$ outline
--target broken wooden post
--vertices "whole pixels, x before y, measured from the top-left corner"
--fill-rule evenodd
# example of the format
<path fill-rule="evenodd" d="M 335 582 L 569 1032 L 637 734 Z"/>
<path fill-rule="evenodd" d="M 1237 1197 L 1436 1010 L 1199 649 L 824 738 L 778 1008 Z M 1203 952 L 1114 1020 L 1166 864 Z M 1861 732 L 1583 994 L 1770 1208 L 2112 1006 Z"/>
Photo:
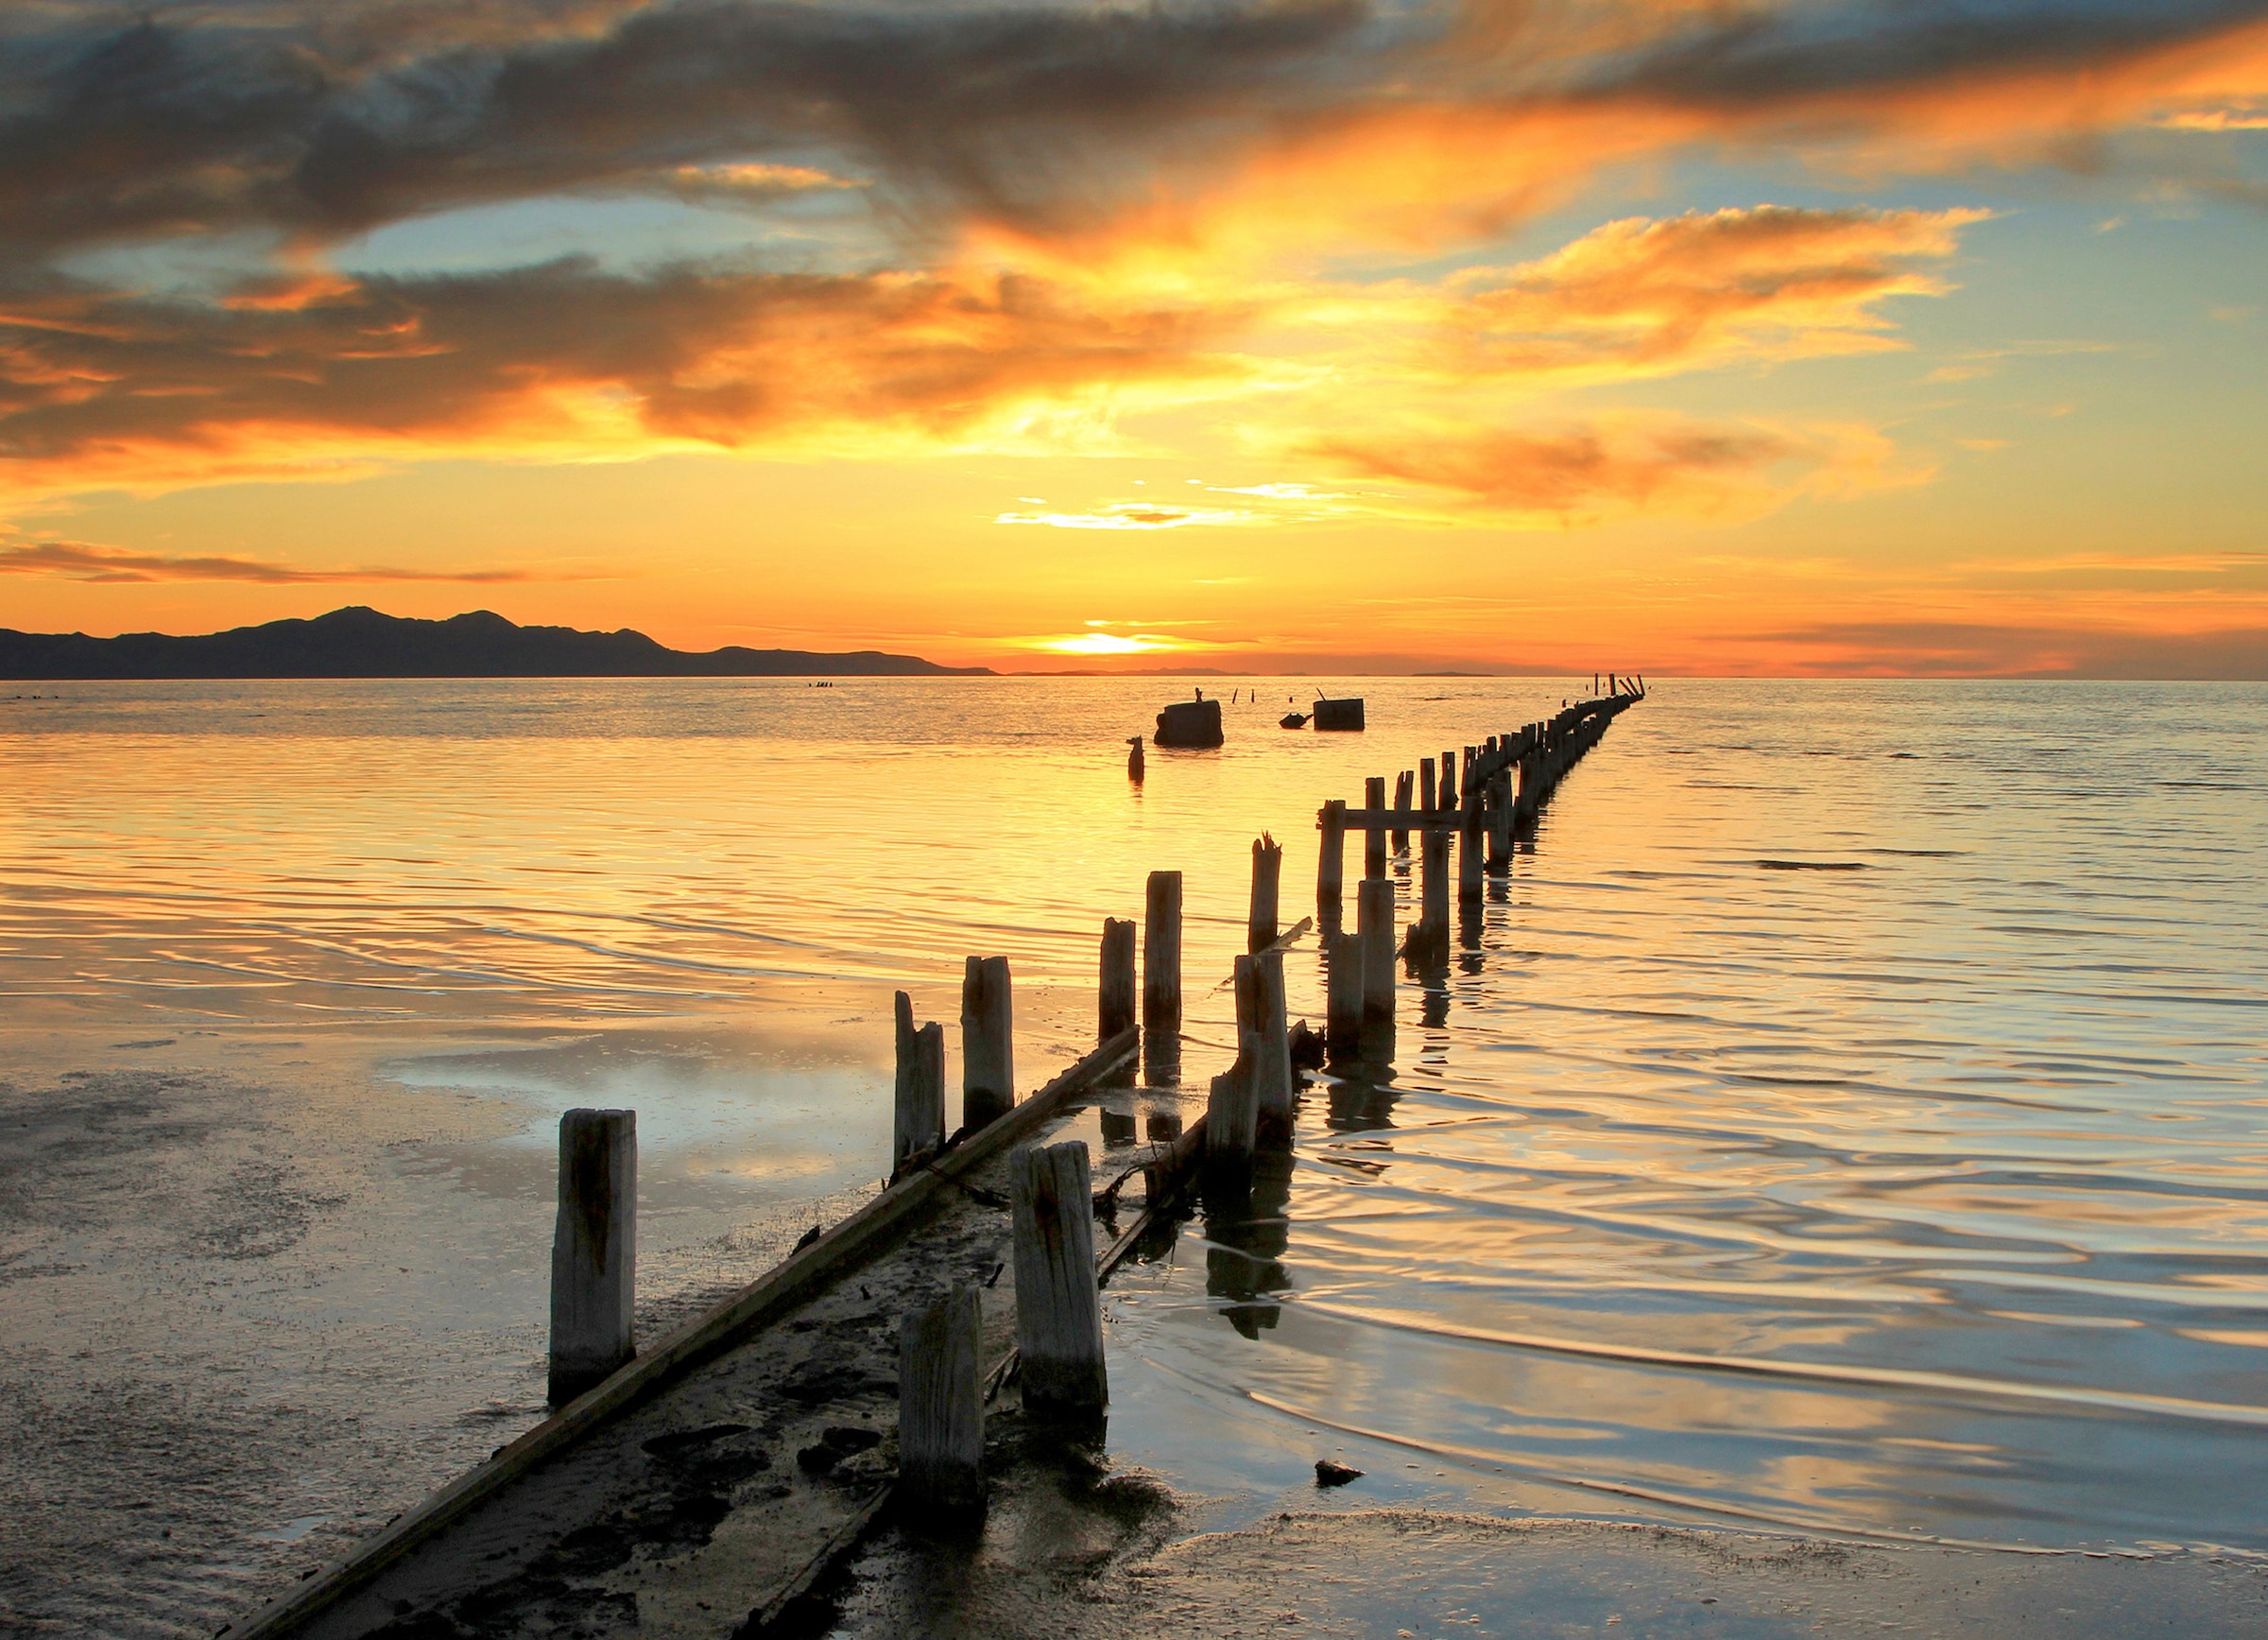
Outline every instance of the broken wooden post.
<path fill-rule="evenodd" d="M 1344 857 L 1345 804 L 1343 801 L 1333 800 L 1325 803 L 1319 817 L 1320 848 L 1317 877 L 1317 912 L 1320 919 L 1328 920 L 1337 915 L 1342 906 Z"/>
<path fill-rule="evenodd" d="M 1101 941 L 1098 1006 L 1098 1043 L 1105 1042 L 1137 1024 L 1136 928 L 1134 921 L 1106 918 Z"/>
<path fill-rule="evenodd" d="M 913 1159 L 941 1148 L 946 1137 L 944 1097 L 944 1044 L 941 1026 L 932 1021 L 917 1031 L 912 1025 L 912 1007 L 908 993 L 896 993 L 898 1050 L 891 1157 L 893 1180 Z"/>
<path fill-rule="evenodd" d="M 1289 1137 L 1296 1102 L 1296 1086 L 1290 1056 L 1282 953 L 1272 951 L 1237 958 L 1234 976 L 1240 1041 L 1249 1032 L 1254 1045 L 1249 1052 L 1258 1125 L 1257 1131 L 1272 1138 Z"/>
<path fill-rule="evenodd" d="M 1326 1052 L 1334 1059 L 1355 1054 L 1360 1043 L 1364 991 L 1364 945 L 1359 936 L 1325 931 L 1327 972 Z"/>
<path fill-rule="evenodd" d="M 1365 832 L 1365 879 L 1383 878 L 1386 875 L 1387 839 L 1382 818 L 1385 805 L 1385 783 L 1383 777 L 1371 777 L 1366 780 L 1366 807 L 1370 817 Z"/>
<path fill-rule="evenodd" d="M 1051 1146 L 1028 1146 L 1010 1154 L 1010 1176 L 1018 1345 L 1023 1402 L 1032 1409 L 1091 1414 L 1107 1406 L 1108 1392 L 1092 1234 L 1093 1213 L 1087 1146 L 1073 1140 Z"/>
<path fill-rule="evenodd" d="M 1264 949 L 1275 941 L 1278 932 L 1280 886 L 1282 850 L 1265 832 L 1252 845 L 1253 861 L 1247 932 L 1247 949 L 1254 953 Z"/>
<path fill-rule="evenodd" d="M 1152 872 L 1147 878 L 1143 946 L 1143 1032 L 1178 1036 L 1182 1019 L 1181 946 L 1182 875 L 1179 872 Z"/>
<path fill-rule="evenodd" d="M 633 1358 L 636 1195 L 636 1145 L 634 1110 L 574 1109 L 560 1118 L 557 1216 L 552 1263 L 548 1399 L 553 1406 L 564 1406 L 607 1379 Z"/>
<path fill-rule="evenodd" d="M 1363 945 L 1363 1019 L 1366 1027 L 1391 1021 L 1394 1004 L 1394 884 L 1388 879 L 1366 880 L 1360 888 L 1358 901 L 1358 934 Z"/>
<path fill-rule="evenodd" d="M 1255 1068 L 1259 1051 L 1258 1033 L 1247 1028 L 1239 1030 L 1240 1054 L 1229 1070 L 1212 1079 L 1210 1089 L 1205 1138 L 1207 1173 L 1230 1178 L 1248 1170 L 1257 1134 L 1257 1078 Z"/>
<path fill-rule="evenodd" d="M 972 956 L 966 959 L 961 1021 L 963 1035 L 963 1125 L 972 1131 L 1006 1113 L 1015 1103 L 1012 1054 L 1013 1017 L 1009 966 L 1006 957 L 979 958 Z"/>
<path fill-rule="evenodd" d="M 1413 771 L 1405 770 L 1397 775 L 1394 801 L 1397 823 L 1392 835 L 1392 849 L 1395 854 L 1406 855 L 1409 846 L 1408 812 L 1412 803 L 1414 777 Z"/>
<path fill-rule="evenodd" d="M 983 1476 L 984 1415 L 981 1302 L 975 1286 L 959 1282 L 940 1300 L 902 1319 L 900 1337 L 900 1399 L 898 1501 L 917 1511 L 967 1511 L 983 1506 L 985 1495 Z"/>

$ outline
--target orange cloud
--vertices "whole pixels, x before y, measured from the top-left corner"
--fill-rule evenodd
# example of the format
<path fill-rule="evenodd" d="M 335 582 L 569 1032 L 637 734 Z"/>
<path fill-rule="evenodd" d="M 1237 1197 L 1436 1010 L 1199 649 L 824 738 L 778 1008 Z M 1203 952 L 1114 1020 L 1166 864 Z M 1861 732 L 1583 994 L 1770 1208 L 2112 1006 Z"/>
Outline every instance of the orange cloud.
<path fill-rule="evenodd" d="M 1449 321 L 1452 353 L 1473 371 L 1539 373 L 1608 368 L 1617 376 L 1710 362 L 1730 355 L 1781 358 L 1893 348 L 1876 304 L 1897 295 L 1940 295 L 1946 286 L 1913 265 L 1954 252 L 1960 229 L 1991 216 L 1988 211 L 1803 210 L 1766 205 L 1658 220 L 1632 218 L 1607 223 L 1552 255 L 1510 270 L 1476 269 L 1452 282 L 1466 301 Z"/>
<path fill-rule="evenodd" d="M 23 497 L 108 484 L 150 488 L 443 454 L 577 458 L 645 455 L 672 448 L 845 446 L 868 455 L 1052 437 L 1047 417 L 1142 404 L 1148 393 L 1182 401 L 1240 378 L 1245 366 L 1203 352 L 1209 317 L 1170 310 L 1099 312 L 1031 279 L 960 282 L 907 273 L 834 277 L 674 271 L 638 279 L 566 263 L 486 275 L 364 282 L 304 290 L 304 299 L 232 307 L 74 293 L 23 303 L 0 320 L 0 440 L 12 455 L 0 492 Z"/>
<path fill-rule="evenodd" d="M 1856 427 L 1790 429 L 1755 423 L 1710 423 L 1659 414 L 1626 412 L 1596 418 L 1585 425 L 1544 431 L 1486 429 L 1439 423 L 1369 432 L 1312 435 L 1296 441 L 1288 453 L 1323 462 L 1352 475 L 1420 487 L 1450 498 L 1458 510 L 1435 517 L 1480 517 L 1538 527 L 1563 527 L 1633 516 L 1674 515 L 1725 521 L 1760 516 L 1800 495 L 1844 496 L 1923 480 L 1930 470 L 1902 463 L 1881 434 Z"/>

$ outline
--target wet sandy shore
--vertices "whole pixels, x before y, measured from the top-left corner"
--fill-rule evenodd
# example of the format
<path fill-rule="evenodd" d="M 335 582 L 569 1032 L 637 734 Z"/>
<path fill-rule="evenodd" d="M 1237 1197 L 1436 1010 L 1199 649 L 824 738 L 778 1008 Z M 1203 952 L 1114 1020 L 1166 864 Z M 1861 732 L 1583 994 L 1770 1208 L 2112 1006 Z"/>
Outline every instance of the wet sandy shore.
<path fill-rule="evenodd" d="M 1798 1538 L 1572 1520 L 1502 1519 L 1406 1510 L 1283 1512 L 1236 1530 L 1188 1534 L 1202 1507 L 1145 1497 L 1139 1476 L 1098 1480 L 1060 1462 L 1026 1465 L 974 1540 L 952 1544 L 890 1529 L 870 1542 L 801 1615 L 801 1632 L 861 1640 L 920 1635 L 926 1640 L 1117 1640 L 1128 1634 L 1170 1634 L 1180 1640 L 1315 1636 L 1388 1640 L 1633 1640 L 1669 1636 L 1739 1640 L 1897 1634 L 1965 1640 L 2107 1640 L 2131 1636 L 2255 1636 L 2268 1631 L 2268 1568 L 2258 1562 L 2196 1555 L 2124 1557 L 1894 1547 Z"/>
<path fill-rule="evenodd" d="M 215 1036 L 140 1042 L 62 1040 L 0 1072 L 0 1634 L 210 1635 L 541 1419 L 553 1162 L 542 1106 L 478 1085 L 474 1054 L 412 1079 L 373 1073 L 371 1053 Z M 682 1148 L 649 1161 L 642 1234 L 640 1333 L 654 1338 L 773 1266 L 816 1217 L 838 1217 L 873 1187 L 841 1183 L 850 1165 L 753 1181 Z M 506 1044 L 520 1059 L 572 1050 Z"/>

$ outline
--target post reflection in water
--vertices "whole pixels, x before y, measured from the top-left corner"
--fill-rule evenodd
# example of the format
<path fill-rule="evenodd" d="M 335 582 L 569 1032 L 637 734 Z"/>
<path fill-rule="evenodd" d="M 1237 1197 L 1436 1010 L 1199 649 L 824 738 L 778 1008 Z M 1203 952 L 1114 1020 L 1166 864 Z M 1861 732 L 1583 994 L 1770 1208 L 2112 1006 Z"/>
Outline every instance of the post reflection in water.
<path fill-rule="evenodd" d="M 1212 1298 L 1228 1301 L 1219 1311 L 1235 1330 L 1250 1339 L 1277 1324 L 1280 1306 L 1271 1296 L 1290 1291 L 1293 1282 L 1282 1257 L 1290 1242 L 1289 1202 L 1295 1158 L 1289 1149 L 1263 1148 L 1255 1152 L 1247 1177 L 1209 1177 L 1204 1181 L 1202 1231 L 1206 1249 L 1206 1290 Z"/>

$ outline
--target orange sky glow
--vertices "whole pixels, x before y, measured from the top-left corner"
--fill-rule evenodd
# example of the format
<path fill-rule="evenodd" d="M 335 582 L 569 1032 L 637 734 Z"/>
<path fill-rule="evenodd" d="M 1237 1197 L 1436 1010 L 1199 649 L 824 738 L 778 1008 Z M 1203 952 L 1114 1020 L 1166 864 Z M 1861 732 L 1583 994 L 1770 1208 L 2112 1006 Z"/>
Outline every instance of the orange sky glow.
<path fill-rule="evenodd" d="M 640 629 L 679 647 L 880 647 L 1005 668 L 2268 677 L 2268 2 L 1907 4 L 1309 0 L 1161 7 L 504 0 L 452 15 L 363 0 L 129 9 L 60 0 L 0 24 L 9 142 L 0 153 L 0 627 L 200 631 L 356 603 L 423 616 L 490 607 L 520 621 Z"/>

